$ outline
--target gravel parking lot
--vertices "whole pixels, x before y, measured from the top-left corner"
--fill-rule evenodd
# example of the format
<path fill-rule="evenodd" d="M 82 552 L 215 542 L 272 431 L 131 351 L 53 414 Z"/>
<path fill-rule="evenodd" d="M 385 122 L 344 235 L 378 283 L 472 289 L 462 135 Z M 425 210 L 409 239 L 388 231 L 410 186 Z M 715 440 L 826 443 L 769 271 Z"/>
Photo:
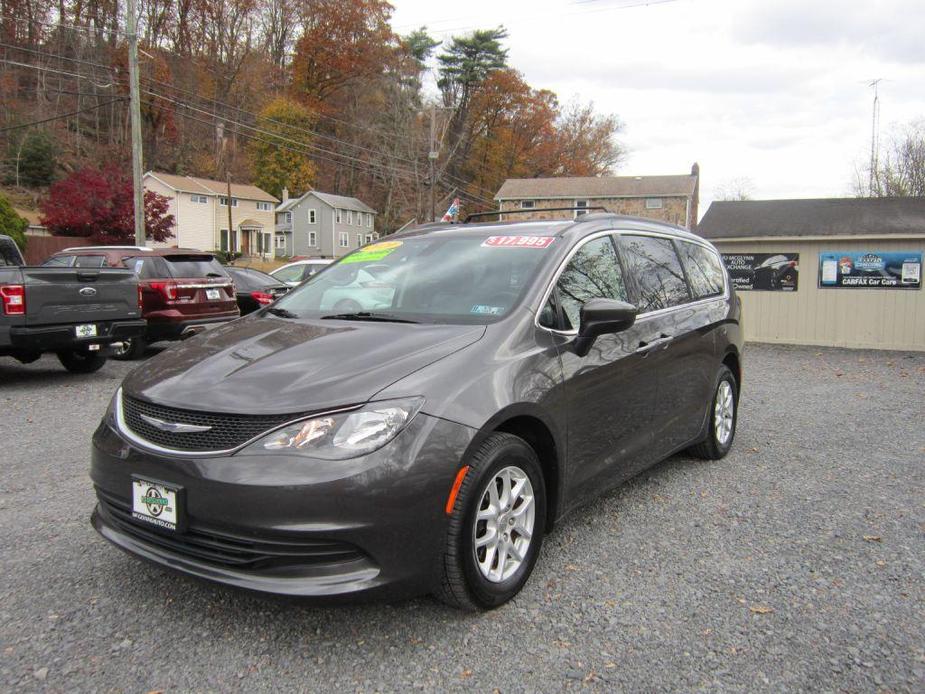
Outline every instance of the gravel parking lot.
<path fill-rule="evenodd" d="M 429 599 L 322 609 L 270 603 L 170 575 L 122 554 L 97 537 L 87 522 L 95 498 L 87 475 L 89 438 L 118 382 L 132 366 L 112 361 L 95 376 L 70 376 L 50 357 L 28 366 L 0 358 L 0 528 L 0 689 L 71 691 L 386 691 L 409 690 L 550 691 L 587 689 L 777 691 L 923 691 L 925 682 L 925 355 L 751 345 L 736 444 L 728 458 L 711 464 L 678 455 L 564 520 L 548 539 L 532 579 L 515 602 L 486 615 L 460 614 Z"/>

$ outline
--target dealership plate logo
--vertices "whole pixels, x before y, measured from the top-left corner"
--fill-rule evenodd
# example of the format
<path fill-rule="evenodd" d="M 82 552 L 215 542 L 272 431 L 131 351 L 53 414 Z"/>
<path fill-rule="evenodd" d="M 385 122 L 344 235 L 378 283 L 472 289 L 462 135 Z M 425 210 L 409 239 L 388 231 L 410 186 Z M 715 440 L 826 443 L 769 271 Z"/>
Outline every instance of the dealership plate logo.
<path fill-rule="evenodd" d="M 161 431 L 173 433 L 192 433 L 203 432 L 211 430 L 212 426 L 196 425 L 173 422 L 169 422 L 153 417 L 146 415 L 139 415 L 143 420 Z"/>

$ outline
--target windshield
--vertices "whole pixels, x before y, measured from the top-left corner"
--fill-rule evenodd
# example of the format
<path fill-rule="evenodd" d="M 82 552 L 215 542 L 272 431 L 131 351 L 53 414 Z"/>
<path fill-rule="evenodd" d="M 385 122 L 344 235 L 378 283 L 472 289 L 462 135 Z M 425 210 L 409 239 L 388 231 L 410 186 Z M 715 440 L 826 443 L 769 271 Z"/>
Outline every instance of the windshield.
<path fill-rule="evenodd" d="M 550 237 L 504 237 L 474 234 L 465 236 L 438 238 L 423 236 L 368 245 L 332 264 L 275 304 L 274 315 L 286 317 L 352 317 L 356 319 L 389 319 L 430 323 L 487 323 L 499 320 L 517 306 L 554 240 Z M 508 239 L 522 240 L 519 245 Z"/>

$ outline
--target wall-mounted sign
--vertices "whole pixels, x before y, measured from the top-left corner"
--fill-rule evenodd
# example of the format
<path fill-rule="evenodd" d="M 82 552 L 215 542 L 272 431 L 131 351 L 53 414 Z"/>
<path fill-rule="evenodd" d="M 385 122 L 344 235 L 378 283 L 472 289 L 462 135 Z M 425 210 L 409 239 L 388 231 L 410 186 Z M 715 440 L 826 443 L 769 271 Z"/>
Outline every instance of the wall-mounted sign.
<path fill-rule="evenodd" d="M 820 267 L 819 274 L 819 287 L 824 288 L 872 288 L 917 289 L 921 287 L 922 260 L 922 252 L 858 252 L 821 252 L 819 256 Z"/>
<path fill-rule="evenodd" d="M 722 254 L 723 261 L 726 266 L 732 283 L 735 289 L 741 291 L 796 291 L 798 286 L 799 253 L 756 253 L 754 254 Z"/>

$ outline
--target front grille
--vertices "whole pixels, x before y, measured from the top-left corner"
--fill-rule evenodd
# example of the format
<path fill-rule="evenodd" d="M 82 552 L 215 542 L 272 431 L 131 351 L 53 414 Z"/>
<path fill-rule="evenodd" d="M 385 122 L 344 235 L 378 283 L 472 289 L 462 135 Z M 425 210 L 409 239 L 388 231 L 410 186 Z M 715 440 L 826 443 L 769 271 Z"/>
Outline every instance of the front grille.
<path fill-rule="evenodd" d="M 303 416 L 299 414 L 267 415 L 251 415 L 212 413 L 174 408 L 143 401 L 123 395 L 123 419 L 130 430 L 143 439 L 161 447 L 175 450 L 196 452 L 217 451 L 233 449 L 273 428 Z M 207 432 L 176 432 L 164 431 L 144 420 L 142 414 L 166 422 L 212 427 Z"/>
<path fill-rule="evenodd" d="M 326 540 L 295 540 L 288 538 L 249 538 L 191 525 L 185 532 L 168 534 L 154 530 L 133 518 L 129 502 L 97 488 L 97 495 L 105 518 L 118 530 L 146 544 L 155 546 L 174 554 L 185 556 L 214 565 L 242 570 L 253 571 L 284 566 L 298 566 L 340 563 L 366 559 L 365 555 L 357 548 L 349 543 Z"/>

